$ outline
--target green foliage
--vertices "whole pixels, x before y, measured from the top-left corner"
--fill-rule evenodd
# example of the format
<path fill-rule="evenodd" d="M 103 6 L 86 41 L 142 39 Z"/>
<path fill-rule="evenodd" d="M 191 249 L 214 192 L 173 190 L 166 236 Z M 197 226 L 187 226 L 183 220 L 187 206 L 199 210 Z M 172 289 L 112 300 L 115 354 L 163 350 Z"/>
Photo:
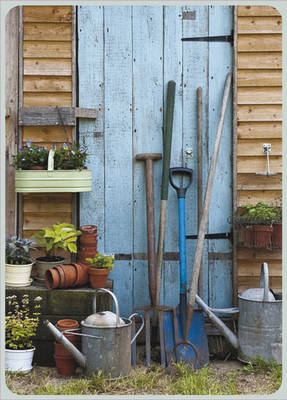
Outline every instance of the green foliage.
<path fill-rule="evenodd" d="M 18 238 L 15 236 L 11 236 L 6 239 L 5 256 L 5 262 L 8 264 L 22 265 L 26 265 L 32 263 L 32 260 L 30 254 L 30 250 L 36 248 L 32 246 L 36 243 L 33 240 Z"/>
<path fill-rule="evenodd" d="M 5 345 L 6 349 L 12 349 L 16 350 L 29 349 L 33 347 L 31 338 L 35 336 L 39 322 L 40 308 L 41 297 L 35 297 L 32 309 L 30 309 L 30 301 L 28 295 L 23 295 L 21 302 L 19 302 L 17 296 L 15 295 L 6 297 L 8 314 L 5 317 Z"/>
<path fill-rule="evenodd" d="M 282 219 L 282 208 L 280 207 L 269 206 L 265 203 L 262 201 L 255 204 L 257 205 L 250 204 L 243 206 L 242 207 L 242 211 L 240 215 L 242 217 L 250 218 L 267 223 L 271 223 L 274 221 L 278 221 Z"/>
<path fill-rule="evenodd" d="M 46 258 L 50 260 L 56 257 L 56 249 L 60 248 L 66 251 L 67 250 L 72 253 L 77 253 L 77 246 L 76 241 L 78 236 L 81 235 L 81 231 L 75 229 L 74 224 L 64 223 L 56 223 L 58 224 L 53 224 L 53 228 L 43 228 L 32 236 L 38 240 L 38 244 L 45 245 Z"/>
<path fill-rule="evenodd" d="M 193 367 L 180 362 L 179 364 L 174 364 L 177 370 L 177 375 L 176 373 L 175 379 L 169 390 L 169 394 L 186 395 L 233 395 L 238 394 L 234 380 L 232 376 L 226 376 L 225 382 L 220 382 L 210 370 L 209 367 L 205 367 L 199 370 L 194 371 Z"/>
<path fill-rule="evenodd" d="M 113 255 L 103 255 L 99 253 L 98 253 L 92 258 L 86 258 L 86 261 L 90 263 L 90 267 L 101 269 L 110 269 L 110 270 L 114 268 L 114 261 L 115 259 Z"/>
<path fill-rule="evenodd" d="M 25 148 L 21 147 L 17 155 L 13 155 L 13 161 L 12 165 L 17 169 L 27 170 L 32 166 L 42 166 L 47 168 L 49 150 L 42 146 L 41 148 L 30 143 L 32 142 L 27 140 Z"/>
<path fill-rule="evenodd" d="M 54 159 L 54 169 L 58 170 L 61 169 L 83 169 L 84 167 L 87 156 L 87 148 L 85 144 L 80 146 L 75 144 L 70 148 L 68 143 L 64 143 L 61 149 L 55 150 Z"/>

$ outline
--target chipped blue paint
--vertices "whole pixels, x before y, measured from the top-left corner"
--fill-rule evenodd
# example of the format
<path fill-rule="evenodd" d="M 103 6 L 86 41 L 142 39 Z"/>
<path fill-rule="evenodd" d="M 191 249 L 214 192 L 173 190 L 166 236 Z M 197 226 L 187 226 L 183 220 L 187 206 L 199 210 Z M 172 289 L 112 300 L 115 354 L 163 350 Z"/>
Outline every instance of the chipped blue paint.
<path fill-rule="evenodd" d="M 162 152 L 162 130 L 168 80 L 176 81 L 175 106 L 171 166 L 185 166 L 194 169 L 194 178 L 186 200 L 186 225 L 188 234 L 195 234 L 197 229 L 196 112 L 196 89 L 200 86 L 203 90 L 204 181 L 207 181 L 208 163 L 212 152 L 226 75 L 232 68 L 231 45 L 227 43 L 181 42 L 181 37 L 230 34 L 232 27 L 232 8 L 228 6 L 104 6 L 78 6 L 78 26 L 79 106 L 99 108 L 99 117 L 96 122 L 80 119 L 79 128 L 80 139 L 85 138 L 90 154 L 88 167 L 93 170 L 93 192 L 80 194 L 80 224 L 98 224 L 99 236 L 98 251 L 126 254 L 147 252 L 145 188 L 145 175 L 144 164 L 134 160 L 136 153 L 149 152 Z M 208 232 L 223 232 L 231 230 L 227 219 L 231 214 L 231 144 L 232 140 L 231 107 L 229 103 L 224 128 L 208 227 Z M 232 302 L 232 264 L 228 257 L 219 260 L 209 259 L 208 253 L 232 253 L 230 243 L 226 240 L 210 240 L 205 243 L 203 259 L 204 279 L 204 298 L 212 307 L 230 306 Z M 119 301 L 122 315 L 129 315 L 133 307 L 150 304 L 148 291 L 147 260 L 117 260 L 110 277 L 114 279 L 114 289 Z M 179 301 L 179 261 L 164 261 L 161 303 L 176 306 Z M 165 245 L 165 252 L 178 252 L 177 200 L 175 192 L 169 188 Z M 161 161 L 157 161 L 154 168 L 155 184 L 155 207 L 156 231 L 158 231 L 161 175 Z M 196 240 L 187 240 L 187 274 L 190 282 Z M 195 11 L 195 20 L 182 20 L 182 11 Z M 193 157 L 187 157 L 185 150 L 193 150 Z"/>

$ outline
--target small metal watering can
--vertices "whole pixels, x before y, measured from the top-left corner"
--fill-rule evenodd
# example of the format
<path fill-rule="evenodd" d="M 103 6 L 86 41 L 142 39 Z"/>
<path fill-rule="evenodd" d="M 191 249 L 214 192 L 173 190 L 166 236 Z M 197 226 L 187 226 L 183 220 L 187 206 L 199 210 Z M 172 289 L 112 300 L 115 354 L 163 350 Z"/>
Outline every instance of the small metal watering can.
<path fill-rule="evenodd" d="M 195 299 L 197 303 L 206 313 L 212 322 L 216 325 L 218 329 L 226 338 L 233 347 L 238 350 L 238 359 L 244 362 L 248 362 L 260 356 L 266 361 L 275 361 L 282 364 L 282 299 L 277 300 L 269 288 L 268 265 L 264 262 L 261 267 L 260 284 L 260 288 L 255 288 L 249 289 L 238 296 L 238 309 L 234 308 L 230 309 L 211 309 L 197 294 Z M 211 311 L 233 313 L 239 312 L 238 329 L 238 337 Z"/>
<path fill-rule="evenodd" d="M 143 328 L 144 324 L 144 320 L 140 314 L 133 314 L 128 318 L 120 318 L 119 308 L 117 298 L 111 291 L 102 288 L 97 290 L 94 300 L 93 307 L 94 313 L 81 322 L 81 333 L 76 333 L 77 329 L 69 330 L 61 332 L 52 324 L 47 319 L 44 323 L 58 342 L 62 343 L 64 347 L 68 350 L 83 369 L 86 376 L 90 376 L 95 373 L 102 371 L 103 375 L 108 378 L 114 378 L 125 377 L 130 373 L 131 365 L 131 345 L 136 339 Z M 108 312 L 96 312 L 96 296 L 99 291 L 104 291 L 110 294 L 115 302 L 116 314 Z M 82 336 L 82 353 L 64 336 L 64 333 L 74 334 Z M 131 339 L 132 318 L 138 315 L 142 321 L 141 325 L 135 336 Z"/>

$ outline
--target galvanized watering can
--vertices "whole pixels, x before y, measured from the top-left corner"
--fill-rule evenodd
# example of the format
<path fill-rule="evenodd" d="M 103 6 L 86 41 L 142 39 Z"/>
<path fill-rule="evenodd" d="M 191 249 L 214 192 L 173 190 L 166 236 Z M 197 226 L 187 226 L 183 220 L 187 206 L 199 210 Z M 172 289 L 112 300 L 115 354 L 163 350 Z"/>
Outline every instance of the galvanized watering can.
<path fill-rule="evenodd" d="M 98 291 L 104 291 L 110 294 L 115 302 L 116 314 L 107 311 L 96 313 L 96 296 L 95 294 L 93 306 L 94 313 L 81 322 L 81 333 L 76 333 L 77 329 L 61 332 L 52 324 L 47 319 L 44 323 L 58 342 L 62 343 L 64 347 L 68 350 L 83 369 L 86 376 L 90 376 L 95 373 L 102 371 L 103 375 L 108 378 L 126 377 L 130 372 L 131 366 L 131 345 L 135 340 L 143 328 L 144 324 L 144 320 L 140 314 L 133 314 L 128 318 L 120 318 L 118 302 L 116 296 L 108 290 L 103 288 L 97 290 L 96 295 Z M 82 336 L 82 353 L 64 336 L 64 333 L 74 334 Z M 131 336 L 132 318 L 137 315 L 141 318 L 142 323 L 138 331 L 131 340 Z"/>
<path fill-rule="evenodd" d="M 234 348 L 238 350 L 238 359 L 244 362 L 248 362 L 260 356 L 266 361 L 275 361 L 282 364 L 282 299 L 276 299 L 269 287 L 268 265 L 264 262 L 261 268 L 260 283 L 260 287 L 247 290 L 238 296 L 238 309 L 212 309 L 196 294 L 196 301 L 201 308 L 205 311 L 211 320 Z M 238 331 L 238 337 L 211 311 L 224 312 L 239 312 Z"/>

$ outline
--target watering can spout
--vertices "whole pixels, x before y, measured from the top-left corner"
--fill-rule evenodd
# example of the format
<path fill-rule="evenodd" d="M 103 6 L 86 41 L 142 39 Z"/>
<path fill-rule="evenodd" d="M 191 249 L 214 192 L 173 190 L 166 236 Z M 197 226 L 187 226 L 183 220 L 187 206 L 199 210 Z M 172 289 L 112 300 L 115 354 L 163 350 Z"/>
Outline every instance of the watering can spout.
<path fill-rule="evenodd" d="M 44 320 L 44 324 L 50 331 L 57 341 L 63 345 L 67 351 L 69 351 L 73 357 L 78 363 L 81 367 L 86 367 L 86 357 L 68 340 L 61 331 L 60 331 L 48 320 Z"/>
<path fill-rule="evenodd" d="M 216 326 L 218 329 L 224 336 L 227 340 L 234 348 L 238 350 L 239 348 L 239 340 L 235 334 L 214 314 L 211 310 L 209 306 L 197 295 L 196 294 L 195 299 L 197 303 L 206 313 L 210 319 Z"/>

